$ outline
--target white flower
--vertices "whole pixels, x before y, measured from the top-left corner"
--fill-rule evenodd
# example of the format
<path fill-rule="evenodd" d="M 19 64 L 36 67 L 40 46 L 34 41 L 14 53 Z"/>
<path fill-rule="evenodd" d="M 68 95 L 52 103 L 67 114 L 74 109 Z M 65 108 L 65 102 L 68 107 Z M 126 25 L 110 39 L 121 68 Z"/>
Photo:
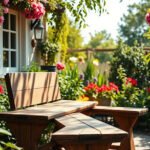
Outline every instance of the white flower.
<path fill-rule="evenodd" d="M 95 66 L 99 66 L 99 62 L 98 59 L 94 59 L 93 62 L 93 63 Z"/>
<path fill-rule="evenodd" d="M 69 60 L 75 63 L 76 61 L 77 63 L 78 58 L 74 57 L 70 57 Z"/>

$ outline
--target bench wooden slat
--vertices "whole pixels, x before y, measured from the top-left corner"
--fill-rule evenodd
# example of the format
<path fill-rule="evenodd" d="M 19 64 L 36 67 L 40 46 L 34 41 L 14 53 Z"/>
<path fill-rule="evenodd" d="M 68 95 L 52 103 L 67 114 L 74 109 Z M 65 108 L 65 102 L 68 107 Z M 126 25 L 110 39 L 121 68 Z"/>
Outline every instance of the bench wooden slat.
<path fill-rule="evenodd" d="M 39 105 L 31 107 L 24 109 L 12 111 L 0 113 L 1 117 L 2 117 L 6 120 L 8 120 L 16 118 L 20 116 L 20 120 L 22 115 L 22 119 L 24 119 L 24 117 L 32 120 L 34 118 L 40 118 L 40 119 L 44 118 L 48 120 L 68 114 L 75 112 L 84 111 L 93 108 L 98 103 L 90 101 L 88 102 L 84 102 L 69 100 L 60 100 L 52 103 L 42 104 L 44 105 Z"/>
<path fill-rule="evenodd" d="M 9 100 L 10 98 L 11 109 L 14 110 L 19 108 L 26 107 L 39 104 L 44 104 L 42 103 L 54 101 L 61 99 L 60 93 L 57 76 L 56 77 L 56 72 L 50 72 L 52 73 L 46 72 L 31 73 L 33 72 L 29 73 L 10 73 L 5 76 L 6 81 L 6 85 L 8 90 Z"/>
<path fill-rule="evenodd" d="M 101 140 L 101 142 L 107 141 L 118 142 L 126 136 L 127 136 L 127 133 L 124 131 L 112 126 L 87 116 L 80 113 L 75 113 L 73 114 L 72 114 L 58 118 L 55 119 L 57 122 L 63 125 L 64 125 L 64 127 L 53 134 L 53 138 L 59 143 L 72 142 L 89 142 L 93 141 L 96 142 L 99 140 Z"/>
<path fill-rule="evenodd" d="M 14 95 L 15 103 L 15 105 L 19 108 L 26 107 L 38 104 L 49 103 L 47 102 L 52 101 L 59 100 L 61 96 L 60 97 L 60 93 L 57 86 L 55 87 L 42 88 L 29 90 L 15 91 L 13 95 Z"/>
<path fill-rule="evenodd" d="M 39 73 L 33 72 L 22 72 L 20 73 L 10 73 L 6 76 L 9 76 L 12 87 L 12 90 L 15 91 L 26 89 L 40 88 L 44 87 L 55 86 L 56 82 L 57 82 L 56 79 L 57 79 L 56 76 L 57 75 L 56 72 L 49 73 L 43 72 L 37 72 Z"/>

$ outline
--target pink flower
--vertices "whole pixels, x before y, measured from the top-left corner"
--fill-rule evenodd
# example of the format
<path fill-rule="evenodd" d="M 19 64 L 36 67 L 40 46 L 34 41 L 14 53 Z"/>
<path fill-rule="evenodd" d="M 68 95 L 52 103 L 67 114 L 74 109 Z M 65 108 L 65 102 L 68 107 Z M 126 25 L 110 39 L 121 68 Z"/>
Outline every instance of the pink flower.
<path fill-rule="evenodd" d="M 0 25 L 2 25 L 4 21 L 4 17 L 2 16 L 0 16 Z"/>
<path fill-rule="evenodd" d="M 8 8 L 4 8 L 3 12 L 4 10 L 4 14 L 6 14 L 10 11 L 9 10 Z"/>
<path fill-rule="evenodd" d="M 3 3 L 5 5 L 7 5 L 9 2 L 9 0 L 4 0 Z"/>
<path fill-rule="evenodd" d="M 2 86 L 0 84 L 0 94 L 4 94 L 4 90 Z"/>
<path fill-rule="evenodd" d="M 63 70 L 65 67 L 65 65 L 60 62 L 58 62 L 56 66 L 58 70 Z"/>
<path fill-rule="evenodd" d="M 45 13 L 45 8 L 42 3 L 38 2 L 38 3 L 33 2 L 32 1 L 31 6 L 30 8 L 26 8 L 24 14 L 25 12 L 25 17 L 29 19 L 38 19 L 42 17 Z"/>
<path fill-rule="evenodd" d="M 148 25 L 149 24 L 150 26 L 150 13 L 147 13 L 145 17 L 145 19 Z"/>

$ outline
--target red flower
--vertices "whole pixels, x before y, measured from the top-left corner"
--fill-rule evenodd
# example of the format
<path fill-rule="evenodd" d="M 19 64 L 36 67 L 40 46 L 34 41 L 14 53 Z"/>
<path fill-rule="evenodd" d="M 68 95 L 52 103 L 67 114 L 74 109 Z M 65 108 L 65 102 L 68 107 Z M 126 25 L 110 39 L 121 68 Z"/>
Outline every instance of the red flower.
<path fill-rule="evenodd" d="M 87 91 L 92 90 L 93 90 L 97 91 L 98 87 L 96 84 L 92 83 L 89 83 L 91 84 L 87 84 L 89 85 L 83 88 Z"/>
<path fill-rule="evenodd" d="M 63 70 L 65 67 L 65 65 L 60 62 L 58 62 L 56 66 L 58 70 Z"/>
<path fill-rule="evenodd" d="M 4 94 L 4 91 L 3 86 L 0 85 L 0 94 Z"/>
<path fill-rule="evenodd" d="M 148 25 L 149 24 L 150 26 L 150 13 L 147 13 L 145 17 L 145 19 Z"/>
<path fill-rule="evenodd" d="M 109 85 L 111 89 L 112 90 L 118 92 L 119 90 L 118 86 L 112 82 L 110 82 Z"/>
<path fill-rule="evenodd" d="M 148 93 L 150 93 L 150 87 L 148 87 L 147 90 Z"/>
<path fill-rule="evenodd" d="M 132 78 L 127 78 L 126 83 L 127 84 L 131 84 L 133 86 L 137 86 L 137 80 Z"/>

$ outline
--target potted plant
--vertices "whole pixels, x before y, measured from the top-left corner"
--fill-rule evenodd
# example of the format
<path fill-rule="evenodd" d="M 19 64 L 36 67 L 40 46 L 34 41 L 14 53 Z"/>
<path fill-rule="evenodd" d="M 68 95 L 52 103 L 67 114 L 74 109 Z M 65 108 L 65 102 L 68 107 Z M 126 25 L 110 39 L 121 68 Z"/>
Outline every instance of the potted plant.
<path fill-rule="evenodd" d="M 55 71 L 55 67 L 56 68 L 54 64 L 55 64 L 56 56 L 56 55 L 58 52 L 60 48 L 60 46 L 56 43 L 52 43 L 47 40 L 48 41 L 41 42 L 38 47 L 39 47 L 39 49 L 41 53 L 41 57 L 43 60 L 45 65 L 40 67 L 42 68 L 40 69 L 50 71 Z"/>

